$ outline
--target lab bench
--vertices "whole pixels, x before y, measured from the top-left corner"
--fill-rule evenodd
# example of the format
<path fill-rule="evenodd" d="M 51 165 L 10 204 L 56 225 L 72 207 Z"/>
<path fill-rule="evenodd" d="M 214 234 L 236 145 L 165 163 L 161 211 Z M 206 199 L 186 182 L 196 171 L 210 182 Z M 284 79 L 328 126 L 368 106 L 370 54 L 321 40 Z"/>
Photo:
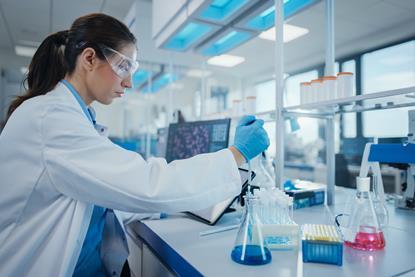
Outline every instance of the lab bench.
<path fill-rule="evenodd" d="M 384 231 L 386 242 L 386 246 L 384 250 L 373 252 L 358 251 L 345 246 L 343 251 L 343 266 L 312 263 L 303 263 L 301 250 L 272 251 L 272 262 L 266 265 L 258 266 L 249 266 L 237 264 L 231 260 L 230 256 L 236 236 L 237 229 L 204 236 L 200 236 L 200 232 L 234 224 L 238 219 L 238 213 L 227 214 L 214 226 L 209 226 L 190 218 L 184 214 L 176 214 L 160 220 L 149 220 L 132 223 L 128 229 L 131 256 L 129 260 L 134 276 L 281 276 L 391 276 L 403 274 L 407 276 L 415 276 L 415 211 L 395 209 L 392 204 L 387 204 L 390 216 L 389 225 Z M 342 210 L 348 197 L 354 194 L 354 190 L 342 188 L 336 188 L 336 201 L 334 206 L 317 206 L 294 210 L 294 220 L 299 224 L 313 223 L 322 224 L 333 224 L 333 217 Z"/>

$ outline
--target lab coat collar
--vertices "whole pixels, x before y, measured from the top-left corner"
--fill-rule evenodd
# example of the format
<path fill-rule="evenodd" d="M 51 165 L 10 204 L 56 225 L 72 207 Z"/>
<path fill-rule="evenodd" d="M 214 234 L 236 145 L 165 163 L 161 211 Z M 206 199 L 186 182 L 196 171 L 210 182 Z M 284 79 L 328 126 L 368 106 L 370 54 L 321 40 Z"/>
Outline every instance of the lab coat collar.
<path fill-rule="evenodd" d="M 95 117 L 95 112 L 92 108 L 87 106 L 83 99 L 81 97 L 78 92 L 73 86 L 73 85 L 68 82 L 67 80 L 63 79 L 60 82 L 70 91 L 77 101 L 81 107 L 85 115 L 90 121 L 94 125 L 96 124 Z"/>
<path fill-rule="evenodd" d="M 94 127 L 97 132 L 102 136 L 108 137 L 108 129 L 106 126 L 96 123 L 96 113 L 94 109 L 90 106 L 86 106 L 85 102 L 82 99 L 76 91 L 75 89 L 71 90 L 72 87 L 68 82 L 69 86 L 65 84 L 66 80 L 62 80 L 57 84 L 56 88 L 52 92 L 54 93 L 58 93 L 65 97 L 65 98 L 69 98 L 73 100 L 72 103 L 73 104 L 79 108 L 85 115 L 85 116 L 88 120 L 94 124 Z"/>

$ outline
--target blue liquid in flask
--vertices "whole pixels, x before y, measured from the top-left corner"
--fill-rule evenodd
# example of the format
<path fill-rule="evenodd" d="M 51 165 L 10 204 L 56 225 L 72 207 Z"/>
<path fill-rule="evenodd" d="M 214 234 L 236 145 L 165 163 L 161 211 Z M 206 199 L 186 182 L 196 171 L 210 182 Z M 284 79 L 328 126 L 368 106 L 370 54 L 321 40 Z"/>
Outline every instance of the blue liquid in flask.
<path fill-rule="evenodd" d="M 272 258 L 271 253 L 266 247 L 262 247 L 258 245 L 246 245 L 245 252 L 244 254 L 243 251 L 243 247 L 244 246 L 240 245 L 239 246 L 235 246 L 232 252 L 231 251 L 231 256 L 232 260 L 238 263 L 246 265 L 263 265 L 268 263 L 271 262 Z"/>

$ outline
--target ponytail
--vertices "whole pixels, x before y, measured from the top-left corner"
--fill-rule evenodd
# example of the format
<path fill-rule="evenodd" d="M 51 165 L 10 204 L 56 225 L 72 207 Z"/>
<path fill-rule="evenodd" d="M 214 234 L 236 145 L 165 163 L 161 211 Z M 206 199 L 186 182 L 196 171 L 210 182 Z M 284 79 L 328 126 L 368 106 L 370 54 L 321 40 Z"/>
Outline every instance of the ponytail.
<path fill-rule="evenodd" d="M 23 82 L 23 86 L 28 85 L 26 94 L 17 97 L 11 104 L 8 110 L 7 119 L 25 101 L 31 98 L 45 94 L 54 89 L 58 82 L 63 79 L 66 75 L 71 75 L 75 70 L 78 56 L 85 48 L 90 47 L 94 49 L 101 60 L 106 60 L 98 46 L 103 45 L 116 50 L 120 49 L 126 44 L 131 43 L 136 44 L 136 39 L 125 24 L 114 18 L 105 14 L 95 13 L 83 16 L 75 20 L 69 30 L 59 32 L 49 35 L 40 45 L 32 59 L 27 77 Z"/>
<path fill-rule="evenodd" d="M 23 82 L 23 86 L 28 85 L 27 93 L 13 100 L 9 107 L 6 121 L 10 117 L 14 110 L 16 110 L 24 101 L 37 96 L 43 95 L 52 90 L 61 79 L 63 79 L 67 71 L 64 55 L 63 47 L 66 43 L 68 31 L 62 31 L 50 35 L 42 42 L 33 57 L 29 66 L 29 71 L 27 76 Z"/>

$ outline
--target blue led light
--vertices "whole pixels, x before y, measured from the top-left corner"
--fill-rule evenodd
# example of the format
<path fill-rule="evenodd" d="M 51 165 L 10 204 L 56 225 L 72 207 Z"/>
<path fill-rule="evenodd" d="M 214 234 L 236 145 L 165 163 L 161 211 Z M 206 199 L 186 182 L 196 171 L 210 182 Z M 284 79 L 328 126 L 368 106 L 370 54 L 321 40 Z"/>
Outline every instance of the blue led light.
<path fill-rule="evenodd" d="M 252 37 L 252 34 L 247 32 L 237 31 L 231 31 L 231 32 L 222 37 L 218 40 L 211 44 L 207 47 L 203 48 L 201 52 L 203 55 L 210 56 L 220 55 L 232 49 L 246 41 Z"/>
<path fill-rule="evenodd" d="M 218 22 L 223 21 L 229 18 L 229 17 L 248 3 L 248 0 L 213 0 L 210 5 L 199 14 L 199 17 L 202 19 Z"/>
<path fill-rule="evenodd" d="M 174 81 L 178 80 L 178 76 L 174 74 L 166 73 L 165 73 L 152 82 L 151 90 L 147 84 L 141 91 L 141 92 L 146 93 L 154 93 L 158 91 Z"/>
<path fill-rule="evenodd" d="M 206 24 L 191 22 L 189 22 L 176 34 L 170 39 L 168 41 L 164 46 L 164 48 L 177 51 L 184 51 L 191 45 L 197 41 L 213 29 L 214 28 Z"/>
<path fill-rule="evenodd" d="M 132 77 L 132 87 L 134 88 L 138 88 L 144 83 L 147 81 L 150 74 L 149 72 L 141 69 L 135 72 Z"/>
<path fill-rule="evenodd" d="M 246 23 L 246 27 L 257 30 L 265 30 L 269 28 L 274 25 L 274 15 L 275 7 L 273 6 L 267 9 L 257 16 L 251 19 Z"/>
<path fill-rule="evenodd" d="M 274 25 L 275 20 L 275 6 L 271 6 L 266 9 L 256 16 L 246 22 L 245 27 L 256 30 L 261 30 L 263 31 L 268 29 Z M 318 0 L 284 0 L 284 15 L 286 19 L 293 15 L 300 10 L 304 8 L 317 1 Z"/>
<path fill-rule="evenodd" d="M 218 8 L 223 8 L 231 2 L 230 0 L 213 0 L 210 6 L 212 6 Z"/>

